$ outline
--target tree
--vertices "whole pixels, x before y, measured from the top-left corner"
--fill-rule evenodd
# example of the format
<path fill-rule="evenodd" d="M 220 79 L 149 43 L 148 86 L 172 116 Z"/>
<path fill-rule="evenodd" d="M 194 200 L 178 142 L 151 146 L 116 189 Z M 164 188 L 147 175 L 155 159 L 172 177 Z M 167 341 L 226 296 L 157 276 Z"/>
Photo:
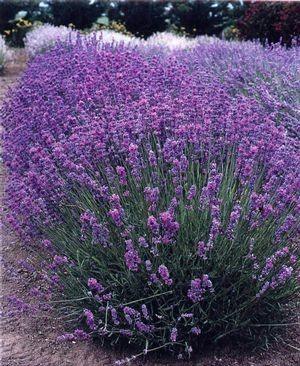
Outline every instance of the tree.
<path fill-rule="evenodd" d="M 89 28 L 95 22 L 97 18 L 101 16 L 106 9 L 108 4 L 108 1 L 99 1 L 91 2 L 87 0 L 76 0 L 66 1 L 61 0 L 57 1 L 53 1 L 51 5 L 53 17 L 53 23 L 56 25 L 69 25 L 71 22 L 76 28 L 80 29 Z"/>
<path fill-rule="evenodd" d="M 166 18 L 166 2 L 150 1 L 128 1 L 124 2 L 112 2 L 108 12 L 108 17 L 112 20 L 123 23 L 128 31 L 138 36 L 146 37 L 151 35 L 152 33 L 164 31 L 167 27 Z"/>
<path fill-rule="evenodd" d="M 264 43 L 268 42 L 271 43 L 282 41 L 281 42 L 290 46 L 294 37 L 299 37 L 300 33 L 300 20 L 299 16 L 300 12 L 300 3 L 293 2 L 289 3 L 278 2 L 270 3 L 260 3 L 256 2 L 250 4 L 244 15 L 238 23 L 238 28 L 240 31 L 242 37 L 247 40 L 258 39 Z"/>

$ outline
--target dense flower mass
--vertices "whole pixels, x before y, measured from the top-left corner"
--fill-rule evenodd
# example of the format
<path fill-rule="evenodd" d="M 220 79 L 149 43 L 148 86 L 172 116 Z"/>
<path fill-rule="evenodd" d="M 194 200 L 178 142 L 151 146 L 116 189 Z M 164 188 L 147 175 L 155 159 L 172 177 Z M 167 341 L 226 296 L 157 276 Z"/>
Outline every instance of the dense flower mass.
<path fill-rule="evenodd" d="M 281 305 L 297 291 L 298 268 L 296 238 L 299 228 L 299 158 L 295 101 L 292 89 L 295 81 L 292 71 L 299 51 L 280 48 L 264 49 L 254 44 L 240 44 L 217 41 L 200 43 L 192 49 L 158 53 L 148 48 L 113 44 L 78 38 L 75 44 L 63 44 L 33 59 L 3 111 L 4 139 L 4 158 L 8 173 L 7 203 L 10 210 L 8 220 L 25 241 L 39 238 L 49 255 L 49 275 L 67 301 L 63 306 L 74 318 L 74 331 L 64 338 L 75 340 L 79 335 L 100 337 L 116 342 L 122 338 L 143 347 L 145 354 L 153 348 L 163 347 L 190 355 L 193 348 L 227 335 L 257 334 L 261 321 L 265 324 L 280 316 Z"/>
<path fill-rule="evenodd" d="M 261 105 L 277 123 L 284 124 L 290 133 L 299 140 L 299 135 L 300 131 L 299 122 L 300 117 L 298 91 L 299 87 L 299 81 L 300 47 L 293 47 L 288 50 L 277 44 L 269 46 L 265 49 L 260 43 L 230 41 L 232 42 L 226 42 L 212 38 L 204 38 L 198 37 L 198 46 L 194 49 L 192 53 L 179 52 L 178 59 L 183 59 L 183 63 L 192 69 L 196 69 L 199 74 L 201 69 L 210 78 L 217 79 L 217 81 L 226 87 L 229 93 L 248 96 L 258 100 Z"/>

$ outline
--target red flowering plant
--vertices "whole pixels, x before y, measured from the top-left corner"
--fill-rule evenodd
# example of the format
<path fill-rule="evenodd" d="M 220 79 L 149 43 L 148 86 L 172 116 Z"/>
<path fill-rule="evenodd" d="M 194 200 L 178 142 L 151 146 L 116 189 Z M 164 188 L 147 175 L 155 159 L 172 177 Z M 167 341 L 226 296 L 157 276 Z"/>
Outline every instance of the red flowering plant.
<path fill-rule="evenodd" d="M 298 15 L 300 11 L 300 4 L 297 2 L 253 2 L 249 4 L 243 16 L 237 23 L 238 28 L 243 39 L 250 40 L 258 39 L 264 42 L 274 43 L 279 41 L 289 46 L 293 43 L 293 39 L 299 38 L 300 32 L 300 21 Z"/>
<path fill-rule="evenodd" d="M 33 59 L 4 109 L 4 158 L 8 173 L 7 202 L 10 210 L 9 221 L 24 240 L 40 239 L 51 259 L 47 264 L 49 281 L 61 299 L 57 303 L 68 317 L 68 323 L 72 328 L 62 339 L 100 338 L 114 344 L 122 341 L 137 345 L 143 354 L 162 348 L 176 353 L 188 355 L 205 344 L 227 337 L 255 338 L 263 330 L 268 334 L 274 323 L 278 324 L 283 316 L 282 306 L 292 298 L 297 290 L 299 273 L 295 243 L 299 217 L 299 155 L 295 146 L 295 140 L 258 99 L 239 93 L 232 93 L 231 86 L 203 66 L 192 68 L 188 61 L 172 53 L 160 56 L 123 45 L 98 44 L 79 38 L 76 44 L 61 45 Z M 199 61 L 199 50 L 190 50 L 186 55 Z"/>

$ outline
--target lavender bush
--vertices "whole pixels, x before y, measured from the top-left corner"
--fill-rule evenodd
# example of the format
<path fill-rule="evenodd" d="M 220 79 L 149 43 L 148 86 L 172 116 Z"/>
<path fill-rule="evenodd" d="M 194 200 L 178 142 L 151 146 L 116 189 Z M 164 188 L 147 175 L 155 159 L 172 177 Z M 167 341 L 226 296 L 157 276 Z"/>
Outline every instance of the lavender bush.
<path fill-rule="evenodd" d="M 139 48 L 88 41 L 78 38 L 75 44 L 61 45 L 33 59 L 3 111 L 4 139 L 4 158 L 8 173 L 7 200 L 10 223 L 25 242 L 40 241 L 44 251 L 47 286 L 37 293 L 61 292 L 59 303 L 72 329 L 61 338 L 72 340 L 97 337 L 114 344 L 124 340 L 141 348 L 141 355 L 162 348 L 185 356 L 207 343 L 230 337 L 256 338 L 264 328 L 267 332 L 283 317 L 282 305 L 288 302 L 298 289 L 297 237 L 299 226 L 299 154 L 296 147 L 297 139 L 288 134 L 284 123 L 279 123 L 276 113 L 270 113 L 260 98 L 239 88 L 232 79 L 223 78 L 217 65 L 213 71 L 204 65 L 208 57 L 204 44 L 186 53 L 169 52 L 160 57 L 154 52 L 142 52 Z M 238 68 L 238 61 L 234 59 L 233 44 L 221 43 L 221 47 L 212 42 L 210 46 L 217 58 L 222 48 L 227 59 L 233 58 L 230 68 Z M 281 62 L 291 57 L 293 50 L 261 51 L 260 57 L 271 65 L 269 52 Z M 270 103 L 279 97 L 271 90 Z M 246 44 L 242 55 L 254 49 Z M 243 75 L 251 80 L 250 66 Z M 252 79 L 256 79 L 257 68 L 252 67 Z"/>

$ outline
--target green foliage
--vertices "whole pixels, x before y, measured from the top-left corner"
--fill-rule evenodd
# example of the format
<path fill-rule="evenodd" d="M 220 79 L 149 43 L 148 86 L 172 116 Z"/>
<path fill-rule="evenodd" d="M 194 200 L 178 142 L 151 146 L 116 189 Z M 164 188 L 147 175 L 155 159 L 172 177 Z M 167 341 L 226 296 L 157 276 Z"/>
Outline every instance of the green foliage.
<path fill-rule="evenodd" d="M 97 1 L 90 4 L 90 2 L 85 0 L 71 0 L 69 1 L 55 1 L 51 4 L 51 8 L 53 19 L 53 25 L 66 25 L 73 24 L 76 28 L 81 29 L 87 28 L 91 27 L 94 22 L 102 15 L 105 10 L 107 6 L 107 1 Z"/>
<path fill-rule="evenodd" d="M 185 30 L 187 33 L 196 35 L 209 34 L 207 35 L 217 34 L 220 32 L 223 26 L 223 22 L 224 12 L 227 8 L 228 2 L 215 3 L 210 1 L 201 1 L 203 2 L 195 1 L 182 1 L 178 2 L 175 2 L 170 12 L 171 24 L 172 24 Z"/>
<path fill-rule="evenodd" d="M 98 21 L 113 22 L 123 24 L 130 33 L 140 36 L 147 37 L 154 33 L 169 30 L 173 30 L 180 33 L 195 35 L 202 34 L 220 34 L 223 28 L 232 24 L 239 15 L 240 11 L 243 7 L 240 3 L 229 1 L 184 1 L 103 1 L 73 0 L 68 1 L 60 0 L 56 0 L 52 1 L 48 0 L 41 2 L 37 0 L 27 0 L 22 1 L 16 1 L 0 2 L 0 32 L 14 28 L 15 16 L 21 11 L 27 13 L 22 17 L 26 20 L 32 22 L 38 21 L 58 25 L 67 25 L 72 24 L 79 29 L 84 29 L 89 28 Z M 17 45 L 22 45 L 21 36 L 20 38 Z"/>
<path fill-rule="evenodd" d="M 131 1 L 129 2 L 116 2 L 114 7 L 109 7 L 108 12 L 108 17 L 112 20 L 123 23 L 128 31 L 137 36 L 141 36 L 145 37 L 149 36 L 155 32 L 160 32 L 166 30 L 167 25 L 166 20 L 166 3 L 162 2 L 151 2 Z"/>
<path fill-rule="evenodd" d="M 14 0 L 16 1 L 6 1 L 0 2 L 0 32 L 5 36 L 6 40 L 10 46 L 15 47 L 24 47 L 24 38 L 26 35 L 26 33 L 32 29 L 33 23 L 38 22 L 47 22 L 51 21 L 51 15 L 49 12 L 50 7 L 40 7 L 39 5 L 40 1 L 36 0 L 24 0 L 20 1 Z"/>
<path fill-rule="evenodd" d="M 24 45 L 24 38 L 26 35 L 26 33 L 32 29 L 33 25 L 30 21 L 21 18 L 16 20 L 10 23 L 14 26 L 10 29 L 4 31 L 5 37 L 8 44 L 13 47 L 23 47 Z"/>

